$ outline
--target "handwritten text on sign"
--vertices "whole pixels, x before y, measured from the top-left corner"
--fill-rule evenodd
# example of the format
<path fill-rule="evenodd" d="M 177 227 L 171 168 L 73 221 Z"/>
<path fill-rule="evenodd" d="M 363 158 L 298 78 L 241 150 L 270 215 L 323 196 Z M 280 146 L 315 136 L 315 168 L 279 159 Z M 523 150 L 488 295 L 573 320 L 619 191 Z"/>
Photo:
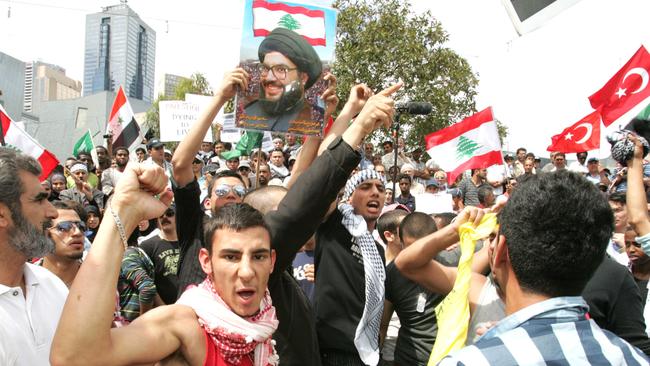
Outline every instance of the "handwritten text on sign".
<path fill-rule="evenodd" d="M 166 142 L 181 141 L 187 134 L 192 126 L 198 119 L 201 111 L 199 104 L 182 101 L 160 101 L 159 105 L 160 113 L 160 140 Z M 209 129 L 203 141 L 212 142 L 212 131 Z"/>

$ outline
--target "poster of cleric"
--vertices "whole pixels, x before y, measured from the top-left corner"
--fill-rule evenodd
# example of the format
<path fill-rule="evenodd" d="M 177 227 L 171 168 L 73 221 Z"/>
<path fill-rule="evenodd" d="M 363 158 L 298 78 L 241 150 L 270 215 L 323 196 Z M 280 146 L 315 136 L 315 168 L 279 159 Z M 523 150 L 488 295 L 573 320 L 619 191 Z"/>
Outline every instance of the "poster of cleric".
<path fill-rule="evenodd" d="M 329 85 L 323 78 L 334 58 L 336 22 L 336 13 L 334 9 L 299 3 L 256 0 L 246 0 L 240 56 L 240 66 L 250 74 L 248 89 L 238 91 L 236 106 L 236 126 L 243 129 L 291 133 L 299 135 L 322 135 L 325 105 L 321 97 Z"/>

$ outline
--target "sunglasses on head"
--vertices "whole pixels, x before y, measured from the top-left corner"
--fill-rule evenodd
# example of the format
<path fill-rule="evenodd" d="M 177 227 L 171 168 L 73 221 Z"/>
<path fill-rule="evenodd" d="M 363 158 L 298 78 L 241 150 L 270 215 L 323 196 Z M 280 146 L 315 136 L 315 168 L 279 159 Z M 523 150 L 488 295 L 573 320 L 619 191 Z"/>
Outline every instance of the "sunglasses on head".
<path fill-rule="evenodd" d="M 58 230 L 59 232 L 63 232 L 67 233 L 71 231 L 74 227 L 78 228 L 78 229 L 83 232 L 87 229 L 85 223 L 78 221 L 62 221 L 55 225 L 54 228 Z"/>
<path fill-rule="evenodd" d="M 243 197 L 246 191 L 244 186 L 242 185 L 237 185 L 233 186 L 226 184 L 221 184 L 216 186 L 214 193 L 219 197 L 223 197 L 227 195 L 232 191 L 239 197 Z"/>

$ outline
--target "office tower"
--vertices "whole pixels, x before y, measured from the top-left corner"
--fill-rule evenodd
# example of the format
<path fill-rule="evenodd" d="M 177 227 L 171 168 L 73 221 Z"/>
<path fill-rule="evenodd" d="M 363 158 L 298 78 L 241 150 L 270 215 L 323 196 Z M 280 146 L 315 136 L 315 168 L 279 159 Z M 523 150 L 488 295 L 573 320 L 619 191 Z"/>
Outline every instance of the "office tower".
<path fill-rule="evenodd" d="M 86 15 L 86 28 L 83 95 L 87 96 L 102 91 L 118 91 L 120 84 L 124 87 L 127 97 L 141 100 L 151 103 L 154 97 L 155 45 L 156 35 L 154 30 L 150 27 L 122 0 L 120 4 L 103 8 L 102 12 Z"/>
<path fill-rule="evenodd" d="M 24 103 L 24 111 L 38 114 L 42 102 L 71 99 L 77 98 L 81 96 L 82 85 L 80 81 L 74 80 L 66 75 L 65 69 L 56 65 L 49 64 L 38 61 L 25 63 L 25 70 Z"/>

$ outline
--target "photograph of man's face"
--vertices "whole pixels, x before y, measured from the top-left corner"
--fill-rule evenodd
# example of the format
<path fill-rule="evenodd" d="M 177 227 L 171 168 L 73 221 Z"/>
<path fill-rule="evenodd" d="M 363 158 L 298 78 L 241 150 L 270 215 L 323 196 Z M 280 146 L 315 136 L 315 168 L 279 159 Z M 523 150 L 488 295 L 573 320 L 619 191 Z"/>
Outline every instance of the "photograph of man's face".
<path fill-rule="evenodd" d="M 328 86 L 322 79 L 324 65 L 315 49 L 303 36 L 291 30 L 279 27 L 273 30 L 262 40 L 256 50 L 256 59 L 249 52 L 249 58 L 242 59 L 240 66 L 250 74 L 248 89 L 239 92 L 237 102 L 236 125 L 241 128 L 311 135 L 318 135 L 322 133 L 324 117 L 324 102 L 319 98 Z"/>
<path fill-rule="evenodd" d="M 260 91 L 259 100 L 262 104 L 263 110 L 271 116 L 275 116 L 286 112 L 296 106 L 296 104 L 303 101 L 305 85 L 308 79 L 307 74 L 301 71 L 291 60 L 281 53 L 273 51 L 266 54 L 262 63 L 260 63 L 258 69 L 260 73 Z"/>

